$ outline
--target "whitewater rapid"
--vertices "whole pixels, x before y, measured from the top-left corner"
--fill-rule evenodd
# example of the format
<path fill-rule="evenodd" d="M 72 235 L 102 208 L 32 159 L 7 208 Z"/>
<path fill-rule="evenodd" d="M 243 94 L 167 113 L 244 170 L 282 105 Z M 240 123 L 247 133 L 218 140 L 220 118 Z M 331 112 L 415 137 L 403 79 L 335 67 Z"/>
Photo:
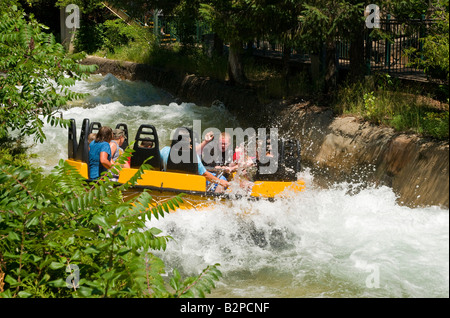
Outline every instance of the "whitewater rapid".
<path fill-rule="evenodd" d="M 392 188 L 350 183 L 339 183 L 325 189 L 318 186 L 317 177 L 306 168 L 300 175 L 306 183 L 306 190 L 272 202 L 239 200 L 217 205 L 201 210 L 179 210 L 161 219 L 148 222 L 148 227 L 156 227 L 175 239 L 168 244 L 166 251 L 155 253 L 165 261 L 168 274 L 176 267 L 184 275 L 197 275 L 208 265 L 219 263 L 223 276 L 211 296 L 218 297 L 449 297 L 449 210 L 441 207 L 411 208 L 400 205 Z M 161 147 L 168 144 L 171 130 L 181 126 L 192 126 L 193 120 L 202 120 L 202 127 L 230 128 L 239 126 L 238 120 L 219 103 L 206 107 L 176 100 L 173 96 L 146 83 L 121 81 L 110 75 L 96 75 L 85 81 L 78 82 L 72 90 L 92 94 L 87 99 L 72 103 L 62 113 L 65 119 L 76 118 L 79 130 L 84 117 L 111 126 L 121 123 L 128 123 L 131 142 L 140 124 L 154 124 L 160 136 Z M 32 147 L 30 151 L 38 156 L 33 162 L 48 171 L 61 159 L 67 159 L 67 131 L 63 128 L 46 126 L 47 141 L 43 144 Z M 360 191 L 352 191 L 356 186 Z"/>
<path fill-rule="evenodd" d="M 220 263 L 225 277 L 216 295 L 239 297 L 448 297 L 449 252 L 449 211 L 434 207 L 416 209 L 400 206 L 396 203 L 396 196 L 389 187 L 367 188 L 354 195 L 348 194 L 348 185 L 340 184 L 328 189 L 315 188 L 314 184 L 307 184 L 306 191 L 275 202 L 262 201 L 254 202 L 243 200 L 198 211 L 179 211 L 149 225 L 156 226 L 175 238 L 160 256 L 174 267 L 183 269 L 186 275 L 196 273 L 206 264 Z"/>

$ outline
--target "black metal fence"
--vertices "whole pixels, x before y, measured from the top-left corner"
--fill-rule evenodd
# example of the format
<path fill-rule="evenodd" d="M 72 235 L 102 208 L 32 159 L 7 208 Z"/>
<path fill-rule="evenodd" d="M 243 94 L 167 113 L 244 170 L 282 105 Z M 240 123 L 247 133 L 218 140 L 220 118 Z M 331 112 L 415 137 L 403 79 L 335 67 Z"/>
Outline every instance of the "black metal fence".
<path fill-rule="evenodd" d="M 422 73 L 422 71 L 415 67 L 411 56 L 420 56 L 423 49 L 423 43 L 421 39 L 427 36 L 430 26 L 435 22 L 432 20 L 427 20 L 423 18 L 418 20 L 409 20 L 404 22 L 393 19 L 388 15 L 385 19 L 380 19 L 380 29 L 365 29 L 365 56 L 368 72 L 377 71 L 385 71 L 391 73 Z M 340 66 L 347 66 L 350 62 L 349 52 L 350 44 L 348 41 L 338 41 L 338 57 Z M 407 54 L 413 50 L 415 54 Z"/>
<path fill-rule="evenodd" d="M 422 49 L 422 39 L 428 35 L 430 27 L 435 21 L 427 20 L 423 15 L 421 19 L 402 21 L 395 20 L 388 15 L 380 21 L 380 29 L 364 29 L 364 56 L 366 63 L 367 73 L 382 71 L 391 73 L 414 74 L 423 74 L 423 71 L 415 67 L 408 51 L 415 50 L 415 56 L 420 56 Z M 151 15 L 147 14 L 141 19 L 134 19 L 142 26 L 151 27 L 162 43 L 181 41 L 177 29 L 177 24 L 172 17 L 163 16 L 156 13 Z M 254 54 L 270 57 L 279 58 L 283 55 L 283 47 L 281 43 L 273 39 L 256 39 L 251 43 L 247 43 L 246 48 L 252 47 Z M 350 42 L 343 38 L 336 38 L 336 45 L 337 49 L 336 54 L 338 68 L 347 68 L 350 64 Z M 300 62 L 310 62 L 311 58 L 307 47 L 294 47 L 290 53 L 290 59 Z M 196 26 L 195 43 L 203 43 L 204 35 L 212 31 L 206 24 L 197 22 Z M 319 58 L 324 58 L 325 54 L 321 54 Z"/>
<path fill-rule="evenodd" d="M 423 71 L 414 66 L 411 54 L 407 54 L 408 51 L 415 50 L 415 55 L 420 57 L 423 48 L 422 39 L 428 35 L 430 27 L 434 22 L 433 20 L 428 20 L 424 18 L 415 20 L 401 21 L 392 18 L 388 15 L 385 19 L 380 19 L 380 29 L 364 29 L 364 56 L 366 63 L 368 73 L 379 71 L 383 71 L 391 73 L 414 74 L 423 74 Z M 261 40 L 255 40 L 252 47 L 256 50 L 256 54 L 268 56 L 281 57 L 283 52 L 282 45 L 276 42 L 265 41 Z M 336 55 L 337 64 L 339 68 L 348 68 L 350 64 L 350 41 L 343 38 L 336 38 L 336 45 L 337 50 Z M 303 62 L 311 61 L 307 48 L 297 48 L 292 49 L 290 58 L 296 60 Z M 324 53 L 320 56 L 324 58 Z"/>

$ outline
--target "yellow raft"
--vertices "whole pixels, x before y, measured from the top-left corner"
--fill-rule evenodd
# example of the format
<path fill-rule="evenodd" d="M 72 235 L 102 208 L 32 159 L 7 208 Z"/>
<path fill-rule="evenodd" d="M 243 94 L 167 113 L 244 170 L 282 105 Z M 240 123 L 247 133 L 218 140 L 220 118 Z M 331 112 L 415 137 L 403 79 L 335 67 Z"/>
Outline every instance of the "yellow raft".
<path fill-rule="evenodd" d="M 288 148 L 292 143 L 280 142 L 278 149 L 280 153 L 278 165 L 282 180 L 265 179 L 254 182 L 250 193 L 236 195 L 229 189 L 224 193 L 220 194 L 208 191 L 206 178 L 195 173 L 176 170 L 162 171 L 160 164 L 159 141 L 155 127 L 151 125 L 141 125 L 135 137 L 134 152 L 131 158 L 131 168 L 125 168 L 120 171 L 118 183 L 125 184 L 134 176 L 146 158 L 152 158 L 151 165 L 155 170 L 146 170 L 132 190 L 130 195 L 143 189 L 148 189 L 152 191 L 152 196 L 158 200 L 163 201 L 170 198 L 175 194 L 182 193 L 186 194 L 187 207 L 197 207 L 223 200 L 230 200 L 244 196 L 250 199 L 275 199 L 284 193 L 304 191 L 305 183 L 295 177 L 300 169 L 300 147 L 298 142 L 294 143 L 294 147 Z M 80 175 L 88 180 L 88 135 L 92 132 L 101 128 L 101 124 L 97 122 L 90 123 L 89 119 L 84 119 L 82 126 L 79 142 L 77 141 L 75 120 L 71 119 L 68 137 L 68 163 L 79 171 Z M 149 139 L 153 141 L 153 148 L 142 148 L 140 142 Z M 128 129 L 126 124 L 120 123 L 116 127 L 124 130 L 128 138 Z M 123 148 L 129 145 L 124 143 Z M 191 135 L 193 141 L 195 136 Z"/>
<path fill-rule="evenodd" d="M 191 195 L 203 197 L 205 199 L 217 197 L 230 197 L 228 192 L 223 195 L 207 192 L 207 187 L 206 178 L 202 176 L 175 172 L 156 171 L 152 170 L 146 170 L 144 174 L 137 181 L 136 189 L 147 189 L 152 190 L 156 193 L 185 193 Z M 290 191 L 299 192 L 305 190 L 305 184 L 303 180 L 293 182 L 273 181 L 256 181 L 249 196 L 256 198 L 274 198 L 286 191 Z M 79 171 L 80 175 L 88 180 L 88 167 L 87 163 L 70 159 L 66 159 L 68 163 Z M 139 169 L 125 168 L 120 173 L 118 183 L 123 184 L 129 181 L 136 173 Z"/>

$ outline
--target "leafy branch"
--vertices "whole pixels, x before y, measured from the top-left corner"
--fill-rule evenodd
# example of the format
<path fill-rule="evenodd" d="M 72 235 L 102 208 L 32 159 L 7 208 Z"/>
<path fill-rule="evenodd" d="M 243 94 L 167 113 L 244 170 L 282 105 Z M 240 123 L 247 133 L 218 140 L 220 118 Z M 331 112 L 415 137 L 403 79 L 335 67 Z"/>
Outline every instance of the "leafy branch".
<path fill-rule="evenodd" d="M 177 208 L 182 201 L 181 195 L 163 203 L 157 203 L 146 190 L 131 201 L 124 201 L 121 193 L 122 189 L 107 178 L 93 185 L 83 183 L 77 171 L 61 160 L 51 174 L 45 176 L 35 171 L 15 167 L 0 165 L 0 247 L 3 266 L 2 270 L 5 275 L 3 290 L 0 297 L 200 297 L 209 292 L 221 275 L 216 265 L 207 267 L 199 276 L 186 278 L 183 282 L 176 270 L 169 286 L 175 286 L 175 292 L 170 291 L 161 275 L 165 273 L 163 262 L 151 253 L 152 250 L 165 250 L 172 236 L 161 235 L 161 230 L 147 227 L 146 222 L 153 217 L 161 217 Z M 67 273 L 65 269 L 72 265 L 79 265 L 81 278 L 76 282 L 66 283 Z"/>
<path fill-rule="evenodd" d="M 15 6 L 1 15 L 0 24 L 0 70 L 2 74 L 0 78 L 0 138 L 7 136 L 11 130 L 16 130 L 22 135 L 34 137 L 35 141 L 44 142 L 45 134 L 42 129 L 45 121 L 54 126 L 68 127 L 69 121 L 56 117 L 56 110 L 65 105 L 70 101 L 82 98 L 87 95 L 70 91 L 68 87 L 74 85 L 76 80 L 85 78 L 86 74 L 91 73 L 95 70 L 97 66 L 84 66 L 77 64 L 84 56 L 83 54 L 67 55 L 62 45 L 57 43 L 54 36 L 43 31 L 48 28 L 38 22 L 32 17 L 28 17 Z"/>

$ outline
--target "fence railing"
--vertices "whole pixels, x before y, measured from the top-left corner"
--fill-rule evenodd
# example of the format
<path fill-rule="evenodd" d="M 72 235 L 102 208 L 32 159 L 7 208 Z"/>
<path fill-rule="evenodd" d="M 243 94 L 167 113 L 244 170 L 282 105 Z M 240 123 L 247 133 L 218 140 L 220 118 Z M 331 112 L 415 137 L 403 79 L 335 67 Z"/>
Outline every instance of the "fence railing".
<path fill-rule="evenodd" d="M 422 39 L 427 36 L 430 27 L 435 21 L 422 18 L 417 20 L 400 21 L 393 19 L 388 16 L 384 19 L 380 19 L 380 29 L 364 29 L 364 59 L 365 59 L 368 73 L 375 71 L 384 71 L 392 73 L 398 72 L 405 73 L 423 73 L 421 70 L 414 67 L 410 55 L 406 53 L 408 50 L 415 49 L 416 53 L 420 55 L 423 49 Z M 347 68 L 350 64 L 350 41 L 342 38 L 336 38 L 336 59 L 339 68 Z M 253 47 L 259 55 L 281 57 L 282 53 L 282 45 L 276 42 L 255 40 Z M 290 58 L 301 61 L 310 61 L 310 57 L 306 48 L 297 48 L 292 49 Z M 322 57 L 326 56 L 322 53 Z"/>
<path fill-rule="evenodd" d="M 407 51 L 414 49 L 419 56 L 423 50 L 423 43 L 421 39 L 427 36 L 431 25 L 434 23 L 434 20 L 428 20 L 423 18 L 418 20 L 410 20 L 404 22 L 393 19 L 388 15 L 386 19 L 380 19 L 380 29 L 366 29 L 364 45 L 366 65 L 369 73 L 373 71 L 385 71 L 391 73 L 399 72 L 404 73 L 412 73 L 421 72 L 421 70 L 415 67 L 411 58 L 411 54 L 407 54 Z M 348 40 L 337 39 L 338 59 L 340 67 L 347 67 L 350 63 L 350 53 L 349 55 L 350 44 Z"/>
<path fill-rule="evenodd" d="M 388 16 L 380 21 L 380 29 L 364 29 L 364 55 L 368 73 L 375 71 L 383 71 L 391 73 L 423 73 L 422 71 L 414 67 L 407 51 L 415 48 L 419 55 L 422 50 L 422 39 L 428 35 L 428 30 L 435 21 L 425 19 L 423 15 L 421 19 L 402 21 L 395 20 Z M 162 43 L 180 41 L 177 25 L 173 17 L 159 15 L 157 13 L 152 15 L 147 14 L 141 19 L 134 19 L 142 26 L 151 27 Z M 251 43 L 244 45 L 247 49 L 251 44 L 254 54 L 280 58 L 283 54 L 283 48 L 281 43 L 275 40 L 256 39 Z M 343 38 L 336 38 L 336 60 L 339 68 L 347 68 L 350 64 L 350 42 Z M 290 59 L 300 62 L 311 62 L 308 48 L 302 47 L 294 47 L 290 53 Z M 206 24 L 197 22 L 194 43 L 203 44 L 204 35 L 212 32 Z M 125 15 L 127 11 L 121 10 Z M 322 58 L 326 54 L 321 54 Z"/>

